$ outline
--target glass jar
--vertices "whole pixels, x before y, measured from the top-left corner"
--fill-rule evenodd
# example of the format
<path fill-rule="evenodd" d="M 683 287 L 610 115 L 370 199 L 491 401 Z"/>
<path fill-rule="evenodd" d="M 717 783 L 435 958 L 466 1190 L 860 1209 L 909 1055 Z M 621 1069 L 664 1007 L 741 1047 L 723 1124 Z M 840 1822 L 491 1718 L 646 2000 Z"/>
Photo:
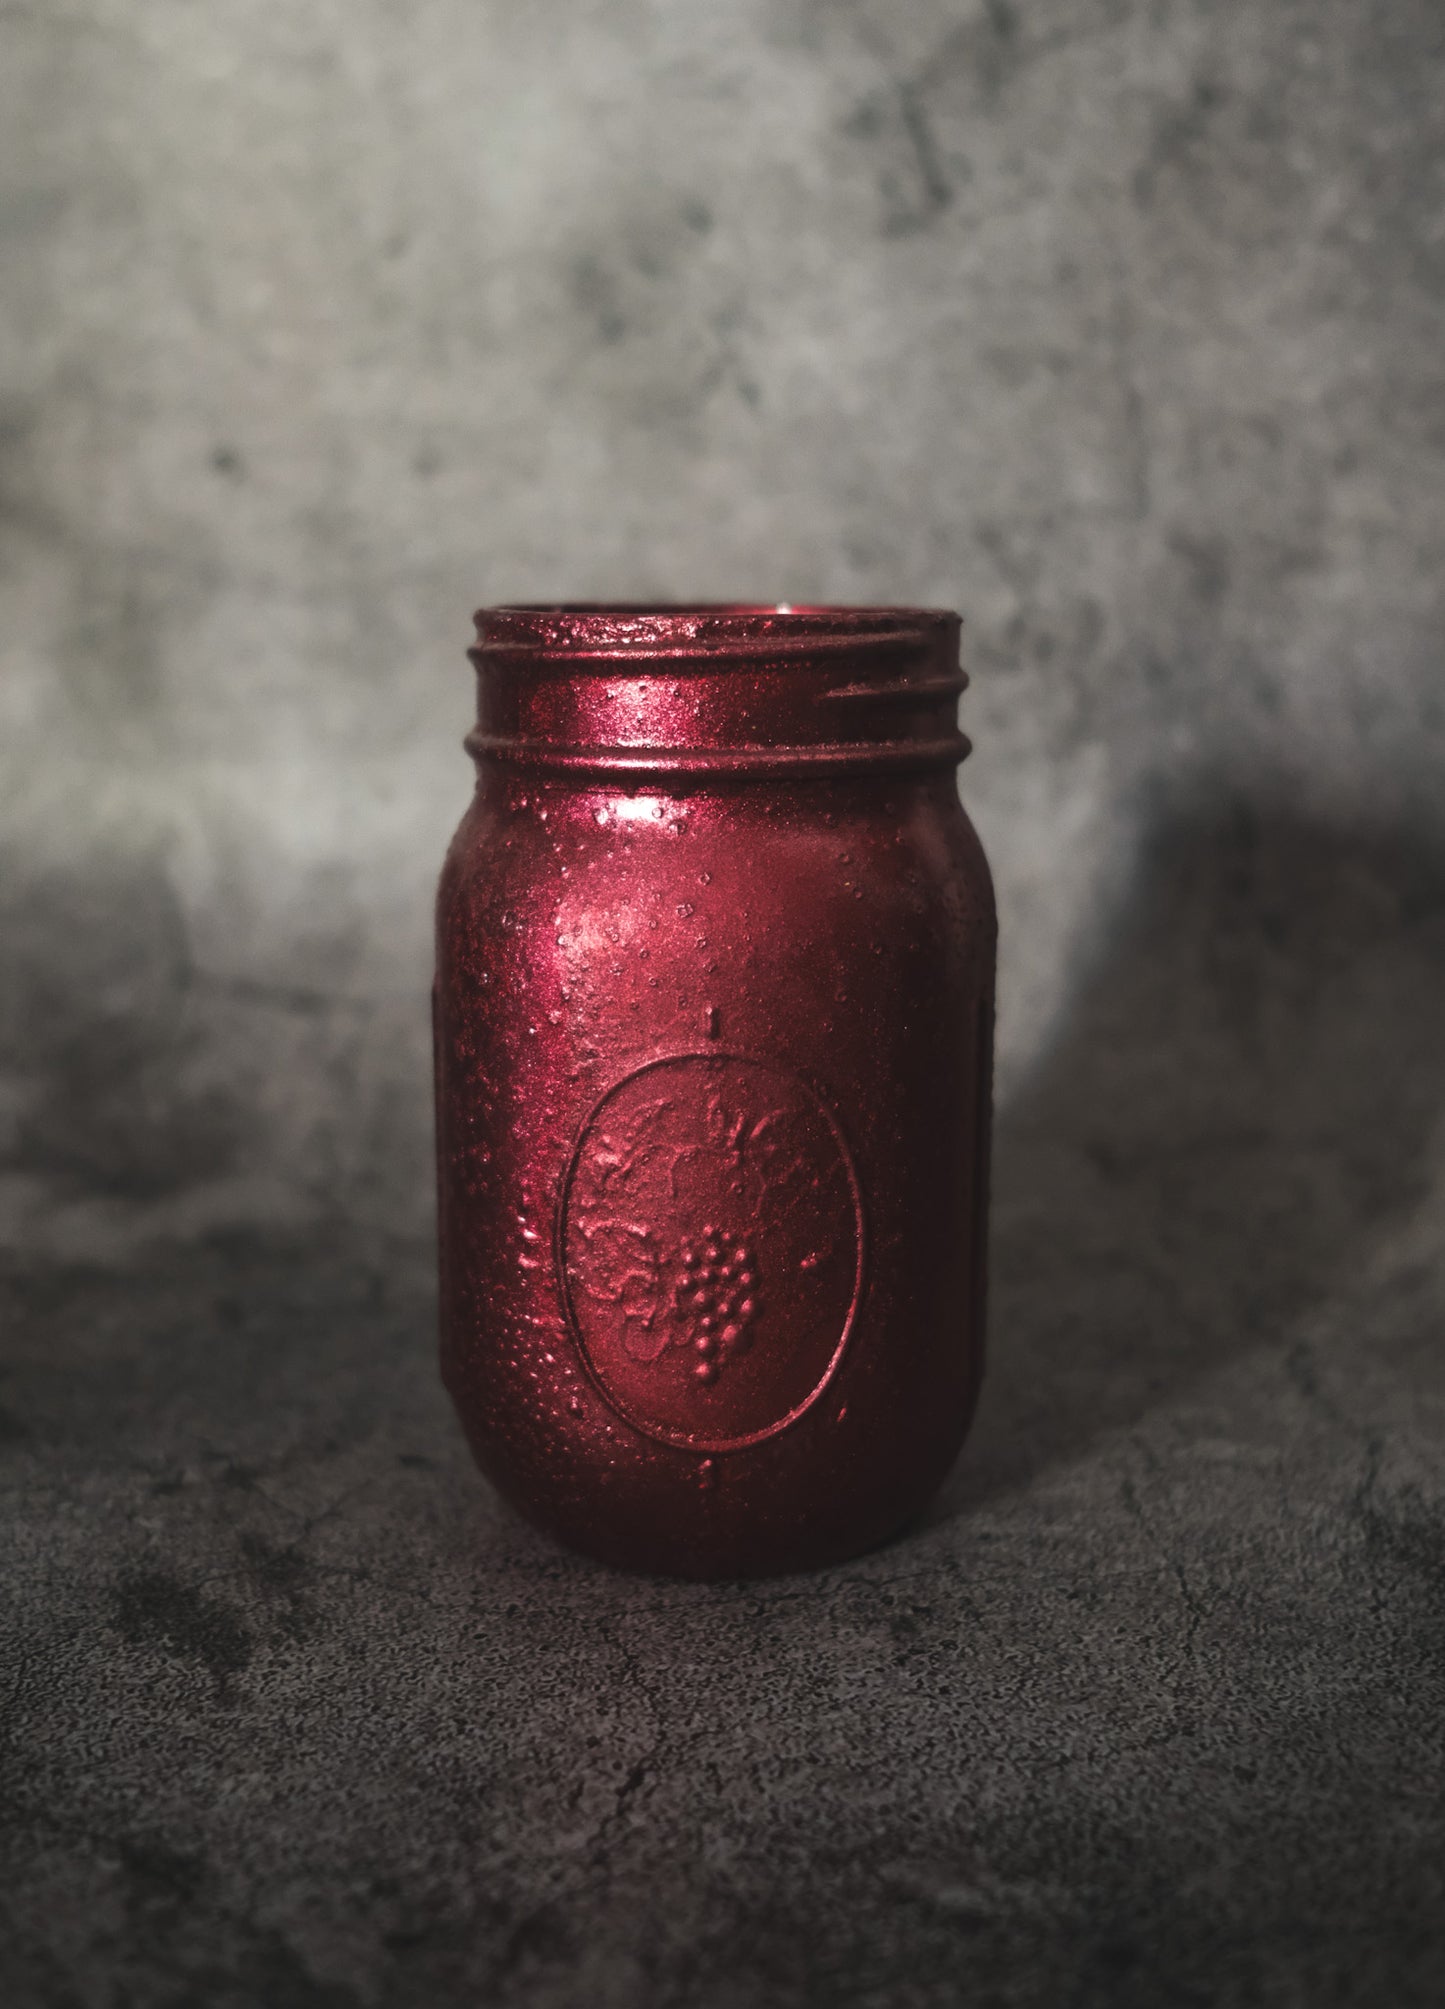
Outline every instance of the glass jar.
<path fill-rule="evenodd" d="M 477 792 L 450 848 L 439 888 L 435 1006 L 443 1376 L 481 1468 L 509 1501 L 563 1541 L 618 1565 L 694 1577 L 746 1576 L 822 1565 L 882 1542 L 922 1510 L 958 1452 L 977 1397 L 982 1361 L 995 920 L 988 866 L 958 797 L 958 618 L 946 612 L 884 609 L 599 606 L 495 609 L 478 614 Z"/>

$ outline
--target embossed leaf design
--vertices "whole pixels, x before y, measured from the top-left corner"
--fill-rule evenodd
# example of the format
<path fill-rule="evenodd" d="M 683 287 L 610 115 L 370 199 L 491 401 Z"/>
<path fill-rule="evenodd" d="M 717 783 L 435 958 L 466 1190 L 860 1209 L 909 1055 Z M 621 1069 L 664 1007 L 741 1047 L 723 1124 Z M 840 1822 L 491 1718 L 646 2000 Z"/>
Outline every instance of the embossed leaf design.
<path fill-rule="evenodd" d="M 626 1204 L 624 1196 L 645 1179 L 650 1164 L 660 1148 L 658 1138 L 659 1119 L 670 1106 L 670 1098 L 662 1097 L 645 1102 L 641 1107 L 597 1134 L 589 1151 L 584 1174 L 599 1203 L 611 1196 L 614 1204 Z"/>
<path fill-rule="evenodd" d="M 636 1358 L 649 1361 L 658 1357 L 669 1342 L 665 1328 L 658 1332 L 656 1315 L 661 1284 L 659 1261 L 648 1229 L 633 1223 L 606 1218 L 585 1223 L 581 1230 L 590 1257 L 577 1274 L 582 1287 L 594 1299 L 621 1307 L 626 1345 Z"/>
<path fill-rule="evenodd" d="M 760 1117 L 747 1133 L 745 1148 L 769 1188 L 774 1191 L 797 1184 L 808 1177 L 809 1156 L 805 1134 L 796 1116 L 781 1110 L 773 1110 Z"/>
<path fill-rule="evenodd" d="M 773 1381 L 804 1394 L 846 1319 L 850 1274 L 838 1265 L 856 1218 L 847 1167 L 808 1091 L 773 1069 L 731 1056 L 683 1056 L 642 1070 L 606 1099 L 574 1161 L 565 1228 L 567 1276 L 583 1343 L 606 1376 L 608 1359 L 658 1371 L 642 1381 L 623 1381 L 630 1395 L 679 1428 L 716 1384 L 742 1390 L 751 1372 L 757 1387 L 747 1399 L 771 1402 Z M 747 1356 L 754 1364 L 735 1380 L 732 1365 Z"/>
<path fill-rule="evenodd" d="M 758 1184 L 747 1162 L 735 1151 L 712 1145 L 690 1145 L 673 1148 L 668 1169 L 668 1191 L 676 1204 L 678 1220 L 691 1230 L 701 1225 L 702 1217 L 720 1205 L 729 1205 L 741 1219 L 752 1218 L 760 1199 Z"/>
<path fill-rule="evenodd" d="M 704 1118 L 707 1141 L 713 1148 L 737 1154 L 747 1126 L 747 1114 L 716 1090 L 707 1099 Z"/>

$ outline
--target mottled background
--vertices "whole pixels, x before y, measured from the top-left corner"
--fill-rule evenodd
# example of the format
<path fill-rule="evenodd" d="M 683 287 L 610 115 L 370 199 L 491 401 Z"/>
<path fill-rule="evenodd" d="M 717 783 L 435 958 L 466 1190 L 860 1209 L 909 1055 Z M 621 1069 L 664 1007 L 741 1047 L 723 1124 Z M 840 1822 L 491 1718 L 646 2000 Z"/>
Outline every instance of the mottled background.
<path fill-rule="evenodd" d="M 0 15 L 0 1442 L 6 1916 L 0 1986 L 14 2009 L 374 2009 L 410 2005 L 1435 2004 L 1445 1996 L 1445 661 L 1445 16 L 1437 0 L 197 0 L 2 0 Z M 993 1377 L 973 1445 L 932 1523 L 884 1554 L 820 1578 L 744 1590 L 638 1583 L 561 1556 L 503 1516 L 471 1476 L 432 1379 L 425 1001 L 431 880 L 467 791 L 465 637 L 475 603 L 566 596 L 927 601 L 967 616 L 966 797 L 995 861 L 1003 929 Z"/>

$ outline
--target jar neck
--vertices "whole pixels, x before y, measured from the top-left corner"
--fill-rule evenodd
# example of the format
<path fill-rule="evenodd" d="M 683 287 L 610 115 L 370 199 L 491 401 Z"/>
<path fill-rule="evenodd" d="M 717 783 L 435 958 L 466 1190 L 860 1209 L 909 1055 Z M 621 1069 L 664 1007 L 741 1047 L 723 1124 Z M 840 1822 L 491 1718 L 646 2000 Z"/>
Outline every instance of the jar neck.
<path fill-rule="evenodd" d="M 842 770 L 952 768 L 970 749 L 956 722 L 957 700 L 967 681 L 958 664 L 959 620 L 952 612 L 907 609 L 593 606 L 497 608 L 477 613 L 478 724 L 466 743 L 475 758 L 550 771 L 622 775 L 783 776 Z"/>

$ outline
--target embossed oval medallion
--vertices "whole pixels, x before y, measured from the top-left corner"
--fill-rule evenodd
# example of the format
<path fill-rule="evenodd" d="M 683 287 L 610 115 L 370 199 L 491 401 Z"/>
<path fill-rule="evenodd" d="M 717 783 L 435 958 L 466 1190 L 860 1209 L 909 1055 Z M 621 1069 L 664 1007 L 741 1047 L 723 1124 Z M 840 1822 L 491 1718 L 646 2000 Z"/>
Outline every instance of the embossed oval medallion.
<path fill-rule="evenodd" d="M 715 1050 L 652 1060 L 603 1095 L 583 1127 L 563 1188 L 558 1226 L 559 1257 L 568 1307 L 587 1362 L 602 1391 L 627 1419 L 656 1438 L 696 1450 L 724 1450 L 758 1442 L 795 1422 L 822 1393 L 842 1358 L 862 1287 L 863 1219 L 856 1173 L 837 1121 L 803 1080 L 769 1063 Z"/>

